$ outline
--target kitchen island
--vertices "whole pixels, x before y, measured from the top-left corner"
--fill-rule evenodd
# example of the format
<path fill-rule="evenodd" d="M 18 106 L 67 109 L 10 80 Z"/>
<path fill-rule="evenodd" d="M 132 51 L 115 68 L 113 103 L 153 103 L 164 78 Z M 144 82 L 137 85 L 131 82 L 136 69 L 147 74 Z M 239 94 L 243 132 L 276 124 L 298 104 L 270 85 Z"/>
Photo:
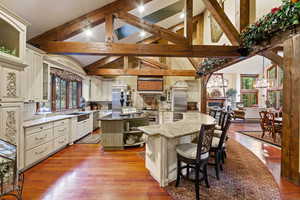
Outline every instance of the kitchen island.
<path fill-rule="evenodd" d="M 139 127 L 138 129 L 144 132 L 146 136 L 146 150 L 145 157 L 146 167 L 149 171 L 152 177 L 159 183 L 162 188 L 168 185 L 168 184 L 176 179 L 177 165 L 177 157 L 175 148 L 177 144 L 186 143 L 190 142 L 200 130 L 202 124 L 215 124 L 215 119 L 208 115 L 197 112 L 188 112 L 183 114 L 183 119 L 179 121 L 175 122 L 166 121 L 160 120 L 160 125 L 155 125 Z"/>
<path fill-rule="evenodd" d="M 138 113 L 127 115 L 123 115 L 119 112 L 113 112 L 113 113 L 104 117 L 100 118 L 102 131 L 102 145 L 105 150 L 124 149 L 124 147 L 136 146 L 143 145 L 144 141 L 142 138 L 143 132 L 137 129 L 137 127 L 142 126 L 148 125 L 148 118 L 142 113 Z"/>

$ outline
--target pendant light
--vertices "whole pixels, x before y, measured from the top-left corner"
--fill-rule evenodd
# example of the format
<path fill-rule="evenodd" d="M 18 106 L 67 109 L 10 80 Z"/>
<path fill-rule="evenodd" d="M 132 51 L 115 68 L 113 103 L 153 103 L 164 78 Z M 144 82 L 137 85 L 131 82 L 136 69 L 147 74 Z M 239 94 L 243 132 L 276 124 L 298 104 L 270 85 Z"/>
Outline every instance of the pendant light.
<path fill-rule="evenodd" d="M 270 87 L 270 83 L 269 83 L 268 79 L 265 78 L 265 59 L 263 56 L 263 62 L 262 66 L 263 72 L 263 77 L 261 78 L 257 78 L 255 83 L 254 86 L 254 87 L 258 89 L 262 89 L 269 88 Z"/>

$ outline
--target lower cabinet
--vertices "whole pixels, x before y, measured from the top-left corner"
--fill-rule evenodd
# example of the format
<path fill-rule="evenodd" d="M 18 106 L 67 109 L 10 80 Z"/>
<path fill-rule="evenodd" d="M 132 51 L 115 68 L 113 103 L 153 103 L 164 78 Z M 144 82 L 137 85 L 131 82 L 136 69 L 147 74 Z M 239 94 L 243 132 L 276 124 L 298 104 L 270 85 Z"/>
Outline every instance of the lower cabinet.
<path fill-rule="evenodd" d="M 70 129 L 69 126 L 69 119 L 65 120 L 62 120 L 25 128 L 24 150 L 25 162 L 25 167 L 29 167 L 46 158 L 53 153 L 57 151 L 68 144 L 69 142 Z"/>
<path fill-rule="evenodd" d="M 23 131 L 21 128 L 22 121 L 23 105 L 22 103 L 1 103 L 0 101 L 0 137 L 1 139 L 18 146 L 18 150 L 17 155 L 18 161 L 17 161 L 19 169 L 23 167 L 22 163 L 24 163 L 22 154 L 21 153 L 20 149 L 23 149 L 22 144 L 20 140 L 20 135 L 22 135 Z"/>

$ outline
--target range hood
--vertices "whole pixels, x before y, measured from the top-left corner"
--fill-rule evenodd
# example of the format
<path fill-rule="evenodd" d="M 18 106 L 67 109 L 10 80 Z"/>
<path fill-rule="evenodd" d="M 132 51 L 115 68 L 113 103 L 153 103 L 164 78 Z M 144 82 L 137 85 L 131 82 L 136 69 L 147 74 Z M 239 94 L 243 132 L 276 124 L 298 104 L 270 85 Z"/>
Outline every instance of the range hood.
<path fill-rule="evenodd" d="M 139 77 L 137 83 L 137 90 L 139 94 L 163 94 L 163 87 L 164 83 L 163 81 L 163 77 Z"/>

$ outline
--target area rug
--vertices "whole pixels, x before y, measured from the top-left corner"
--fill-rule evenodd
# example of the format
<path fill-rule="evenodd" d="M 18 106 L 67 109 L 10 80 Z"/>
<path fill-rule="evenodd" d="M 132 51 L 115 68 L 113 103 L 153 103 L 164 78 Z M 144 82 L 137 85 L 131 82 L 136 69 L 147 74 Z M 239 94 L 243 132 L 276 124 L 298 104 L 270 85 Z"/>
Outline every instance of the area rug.
<path fill-rule="evenodd" d="M 90 134 L 81 139 L 76 142 L 76 144 L 96 144 L 100 143 L 101 139 L 101 134 Z"/>
<path fill-rule="evenodd" d="M 224 166 L 224 171 L 221 172 L 219 182 L 215 177 L 215 172 L 213 167 L 208 167 L 208 169 L 210 188 L 206 188 L 203 182 L 200 188 L 200 199 L 205 200 L 277 200 L 281 199 L 278 187 L 273 177 L 261 161 L 251 152 L 237 142 L 230 139 L 227 144 L 228 157 Z M 175 181 L 165 188 L 165 189 L 174 200 L 194 200 L 195 198 L 194 184 L 190 181 L 182 179 L 179 187 L 175 188 Z"/>
<path fill-rule="evenodd" d="M 272 137 L 272 136 L 267 133 L 265 134 L 264 138 L 261 138 L 262 132 L 260 131 L 239 131 L 237 132 L 254 138 L 265 142 L 276 146 L 281 147 L 281 141 L 279 136 L 278 135 L 275 143 Z"/>

